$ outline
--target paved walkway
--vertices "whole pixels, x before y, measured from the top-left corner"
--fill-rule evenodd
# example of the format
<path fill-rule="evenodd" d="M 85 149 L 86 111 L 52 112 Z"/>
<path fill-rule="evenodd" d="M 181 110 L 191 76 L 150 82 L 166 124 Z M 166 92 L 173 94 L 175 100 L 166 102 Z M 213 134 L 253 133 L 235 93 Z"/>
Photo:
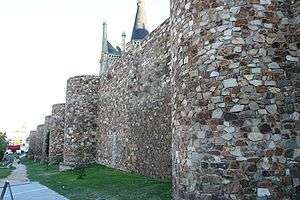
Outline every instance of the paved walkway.
<path fill-rule="evenodd" d="M 7 179 L 1 179 L 0 182 L 0 187 L 3 187 L 6 180 L 8 180 L 10 183 L 14 199 L 15 200 L 68 200 L 68 199 L 64 197 L 50 189 L 45 186 L 44 186 L 37 182 L 30 182 L 27 177 L 26 169 L 26 165 L 14 163 L 13 166 L 17 167 Z M 7 190 L 4 200 L 9 200 L 11 199 L 9 195 L 9 190 Z"/>

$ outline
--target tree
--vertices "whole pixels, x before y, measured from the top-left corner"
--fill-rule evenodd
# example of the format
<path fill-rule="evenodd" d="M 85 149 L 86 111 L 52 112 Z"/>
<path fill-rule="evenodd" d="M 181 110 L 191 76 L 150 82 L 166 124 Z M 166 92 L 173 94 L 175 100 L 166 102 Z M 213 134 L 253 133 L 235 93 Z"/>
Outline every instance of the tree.
<path fill-rule="evenodd" d="M 6 151 L 7 146 L 8 144 L 6 134 L 5 132 L 0 132 L 0 160 L 1 162 L 3 158 Z"/>

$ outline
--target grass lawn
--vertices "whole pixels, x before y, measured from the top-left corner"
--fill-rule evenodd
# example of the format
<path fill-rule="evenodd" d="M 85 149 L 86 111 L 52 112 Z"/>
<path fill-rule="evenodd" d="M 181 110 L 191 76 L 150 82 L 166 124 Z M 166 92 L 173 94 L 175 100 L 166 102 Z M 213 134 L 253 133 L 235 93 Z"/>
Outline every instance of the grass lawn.
<path fill-rule="evenodd" d="M 9 176 L 11 173 L 13 169 L 14 168 L 8 169 L 10 168 L 0 168 L 0 179 L 3 179 Z"/>
<path fill-rule="evenodd" d="M 43 164 L 33 162 L 26 159 L 23 163 L 27 166 L 27 172 L 30 180 L 37 181 L 46 186 L 63 195 L 71 200 L 94 200 L 100 197 L 104 198 L 107 200 L 172 200 L 171 189 L 171 182 L 163 182 L 155 180 L 132 173 L 128 173 L 113 169 L 104 166 L 96 165 L 87 168 L 86 175 L 83 179 L 77 179 L 78 174 L 74 171 L 59 172 L 57 166 L 50 166 Z"/>

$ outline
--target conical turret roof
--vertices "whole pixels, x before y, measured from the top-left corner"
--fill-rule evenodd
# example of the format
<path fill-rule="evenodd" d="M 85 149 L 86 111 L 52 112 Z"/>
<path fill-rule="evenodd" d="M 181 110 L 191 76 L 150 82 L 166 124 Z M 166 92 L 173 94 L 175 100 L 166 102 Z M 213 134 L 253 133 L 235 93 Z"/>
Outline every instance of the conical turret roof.
<path fill-rule="evenodd" d="M 131 40 L 135 40 L 134 41 L 138 40 L 142 40 L 147 36 L 149 35 L 147 20 L 146 18 L 145 5 L 143 0 L 138 0 L 137 6 L 137 10 L 134 27 L 133 29 L 132 36 Z"/>

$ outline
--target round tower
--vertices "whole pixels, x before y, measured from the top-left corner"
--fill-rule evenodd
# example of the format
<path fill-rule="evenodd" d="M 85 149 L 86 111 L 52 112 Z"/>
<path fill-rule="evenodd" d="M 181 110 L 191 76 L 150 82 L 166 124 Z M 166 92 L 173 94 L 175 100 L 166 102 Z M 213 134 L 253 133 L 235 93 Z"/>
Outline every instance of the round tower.
<path fill-rule="evenodd" d="M 50 124 L 50 131 L 49 158 L 49 162 L 53 164 L 58 164 L 63 161 L 64 138 L 64 134 L 65 112 L 65 105 L 64 103 L 62 104 L 56 104 L 52 106 L 52 120 Z"/>
<path fill-rule="evenodd" d="M 74 167 L 82 164 L 91 163 L 95 162 L 96 150 L 96 142 L 97 120 L 97 104 L 98 100 L 99 78 L 98 76 L 77 76 L 69 79 L 67 85 L 67 93 L 65 111 L 65 130 L 64 143 L 63 162 L 60 169 L 64 169 L 64 167 Z"/>
<path fill-rule="evenodd" d="M 46 116 L 45 119 L 44 125 L 45 124 L 43 132 L 43 138 L 42 155 L 42 161 L 44 162 L 48 162 L 49 150 L 49 146 L 50 130 L 50 126 L 52 118 L 52 116 Z"/>
<path fill-rule="evenodd" d="M 299 43 L 296 43 L 296 26 L 291 6 L 294 1 L 260 0 L 230 1 L 171 0 L 172 47 L 172 66 L 173 106 L 172 117 L 173 139 L 173 169 L 174 199 L 179 200 L 206 199 L 253 199 L 257 198 L 290 199 L 295 193 L 295 187 L 299 186 L 299 179 L 292 179 L 292 173 L 291 168 L 299 157 L 299 100 L 299 92 L 290 78 L 299 80 L 299 76 L 295 76 L 296 68 L 290 67 L 299 64 Z"/>

